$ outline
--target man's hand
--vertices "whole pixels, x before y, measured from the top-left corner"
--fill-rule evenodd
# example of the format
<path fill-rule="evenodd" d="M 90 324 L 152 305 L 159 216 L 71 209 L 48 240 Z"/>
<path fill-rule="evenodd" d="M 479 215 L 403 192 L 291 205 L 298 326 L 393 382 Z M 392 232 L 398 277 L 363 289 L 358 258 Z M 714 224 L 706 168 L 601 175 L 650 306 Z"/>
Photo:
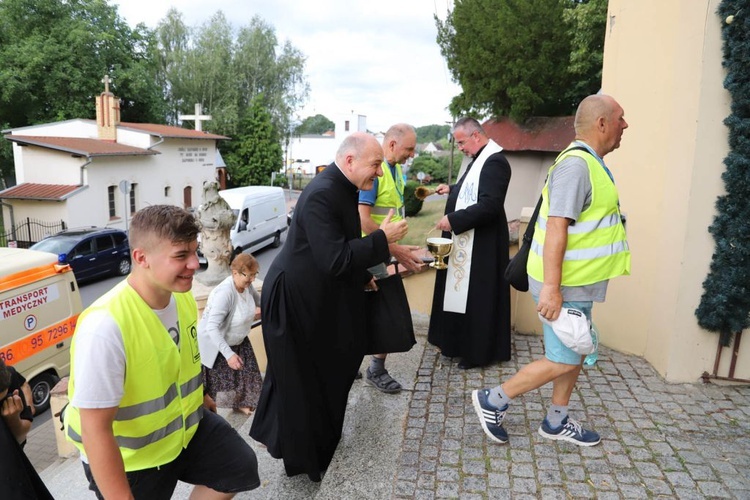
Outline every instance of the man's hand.
<path fill-rule="evenodd" d="M 559 286 L 543 285 L 539 296 L 539 300 L 537 306 L 537 312 L 541 314 L 546 320 L 553 321 L 557 319 L 561 311 L 563 299 Z"/>
<path fill-rule="evenodd" d="M 0 414 L 9 424 L 11 419 L 18 419 L 18 415 L 22 412 L 24 406 L 19 395 L 19 391 L 15 389 L 12 395 L 8 395 L 7 398 L 2 401 L 2 405 L 0 410 Z"/>
<path fill-rule="evenodd" d="M 436 228 L 441 230 L 450 232 L 452 229 L 450 222 L 447 216 L 448 215 L 444 215 L 436 225 Z"/>
<path fill-rule="evenodd" d="M 395 222 L 391 222 L 394 212 L 392 208 L 386 217 L 380 225 L 379 229 L 383 230 L 389 244 L 395 243 L 404 237 L 408 231 L 408 226 L 406 220 L 402 220 Z"/>
<path fill-rule="evenodd" d="M 227 363 L 231 369 L 236 370 L 240 370 L 243 368 L 244 364 L 243 360 L 236 354 L 233 354 L 227 361 Z"/>
<path fill-rule="evenodd" d="M 27 420 L 20 418 L 20 414 L 24 409 L 24 404 L 19 394 L 19 390 L 17 388 L 12 394 L 8 395 L 0 404 L 0 414 L 11 432 L 18 442 L 21 443 L 25 441 L 28 433 L 31 428 L 31 422 Z"/>
<path fill-rule="evenodd" d="M 436 193 L 441 195 L 450 193 L 450 186 L 446 184 L 442 184 L 438 185 L 435 191 Z"/>
<path fill-rule="evenodd" d="M 217 406 L 215 402 L 212 397 L 208 394 L 204 394 L 204 400 L 203 405 L 204 409 L 213 413 L 217 413 Z"/>
<path fill-rule="evenodd" d="M 368 283 L 364 286 L 365 291 L 372 291 L 374 292 L 378 291 L 378 287 L 376 281 L 374 277 L 372 277 Z"/>
<path fill-rule="evenodd" d="M 390 254 L 402 265 L 408 270 L 415 272 L 419 271 L 423 263 L 420 257 L 417 256 L 415 252 L 420 251 L 422 247 L 410 245 L 391 244 L 389 247 Z"/>

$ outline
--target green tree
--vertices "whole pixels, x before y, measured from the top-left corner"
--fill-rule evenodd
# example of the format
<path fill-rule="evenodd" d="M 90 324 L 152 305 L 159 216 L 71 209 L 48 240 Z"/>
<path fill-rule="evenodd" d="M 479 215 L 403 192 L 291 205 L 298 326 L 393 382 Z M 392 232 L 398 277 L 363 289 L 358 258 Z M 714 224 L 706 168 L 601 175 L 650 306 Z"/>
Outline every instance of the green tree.
<path fill-rule="evenodd" d="M 571 43 L 570 62 L 568 68 L 571 79 L 571 84 L 568 88 L 565 99 L 572 107 L 576 107 L 582 98 L 588 95 L 594 94 L 600 90 L 603 62 L 603 52 L 606 27 L 608 0 L 588 0 L 584 2 L 577 2 L 565 11 L 565 19 L 570 27 Z"/>
<path fill-rule="evenodd" d="M 294 131 L 294 135 L 313 134 L 322 134 L 330 130 L 334 130 L 335 126 L 334 122 L 321 114 L 315 114 L 317 115 L 305 118 L 302 122 Z"/>
<path fill-rule="evenodd" d="M 520 122 L 531 116 L 558 116 L 572 113 L 578 101 L 593 89 L 598 89 L 601 77 L 601 61 L 607 0 L 456 0 L 445 21 L 435 18 L 438 30 L 437 40 L 453 77 L 462 87 L 462 93 L 452 99 L 450 108 L 453 115 L 470 114 L 482 116 L 508 116 Z"/>
<path fill-rule="evenodd" d="M 747 0 L 722 0 L 717 11 L 720 20 L 723 43 L 723 66 L 727 74 L 723 83 L 731 98 L 730 114 L 723 122 L 728 127 L 729 152 L 724 159 L 725 171 L 722 175 L 726 192 L 717 198 L 716 213 L 709 230 L 716 242 L 709 273 L 703 283 L 704 290 L 699 306 L 695 311 L 700 327 L 719 333 L 721 346 L 729 346 L 735 335 L 750 327 L 750 241 L 748 237 L 748 221 L 750 217 L 748 170 L 750 163 L 750 95 L 750 39 L 750 19 L 745 15 L 737 15 L 747 4 Z M 723 22 L 730 15 L 734 17 L 732 22 Z"/>
<path fill-rule="evenodd" d="M 0 5 L 0 122 L 6 127 L 18 127 L 73 118 L 93 118 L 95 114 L 94 97 L 103 91 L 102 78 L 107 73 L 112 79 L 111 89 L 121 100 L 122 121 L 147 121 L 163 123 L 164 107 L 162 92 L 157 77 L 158 69 L 153 60 L 154 39 L 152 33 L 142 25 L 132 29 L 120 18 L 115 7 L 102 0 L 79 0 L 63 2 L 56 0 L 1 0 Z M 12 154 L 5 144 L 0 153 L 0 166 L 4 177 L 12 173 Z"/>
<path fill-rule="evenodd" d="M 256 15 L 247 26 L 235 29 L 220 10 L 209 21 L 196 28 L 188 28 L 177 10 L 171 9 L 157 27 L 157 40 L 162 55 L 160 63 L 164 77 L 171 118 L 175 124 L 179 114 L 192 110 L 195 103 L 201 103 L 205 111 L 212 115 L 212 121 L 207 125 L 210 130 L 233 136 L 239 131 L 241 119 L 254 97 L 263 94 L 264 104 L 270 113 L 277 130 L 287 132 L 294 112 L 305 103 L 309 90 L 304 74 L 304 55 L 288 42 L 280 44 L 272 26 Z"/>
<path fill-rule="evenodd" d="M 237 187 L 251 185 L 270 185 L 271 173 L 280 170 L 283 164 L 282 150 L 280 144 L 280 136 L 264 103 L 264 96 L 260 94 L 253 98 L 245 116 L 240 120 L 236 137 L 226 146 L 227 150 L 223 154 L 226 161 L 232 187 Z"/>
<path fill-rule="evenodd" d="M 431 155 L 423 153 L 415 157 L 412 163 L 410 170 L 412 177 L 416 178 L 417 173 L 422 172 L 431 176 L 433 182 L 447 182 L 448 173 L 447 166 L 443 163 Z"/>
<path fill-rule="evenodd" d="M 405 215 L 408 217 L 416 216 L 421 210 L 423 206 L 423 201 L 417 198 L 415 194 L 416 189 L 419 185 L 419 183 L 415 181 L 411 180 L 406 182 L 404 189 L 404 203 Z"/>
<path fill-rule="evenodd" d="M 417 142 L 420 143 L 439 142 L 446 139 L 450 131 L 450 125 L 440 125 L 434 124 L 431 125 L 416 127 L 417 138 Z"/>

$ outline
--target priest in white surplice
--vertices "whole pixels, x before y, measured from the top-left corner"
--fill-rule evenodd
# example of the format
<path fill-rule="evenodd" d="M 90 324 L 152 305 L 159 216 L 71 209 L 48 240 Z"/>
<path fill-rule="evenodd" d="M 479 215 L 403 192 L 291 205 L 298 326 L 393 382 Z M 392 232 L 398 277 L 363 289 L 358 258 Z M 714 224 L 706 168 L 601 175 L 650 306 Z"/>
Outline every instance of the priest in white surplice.
<path fill-rule="evenodd" d="M 452 131 L 456 146 L 472 160 L 455 185 L 440 184 L 437 189 L 437 194 L 449 194 L 444 215 L 437 225 L 444 237 L 453 239 L 453 249 L 449 258 L 447 271 L 437 271 L 428 338 L 429 342 L 440 348 L 443 355 L 453 358 L 460 358 L 459 368 L 468 369 L 510 359 L 511 350 L 510 333 L 510 289 L 504 278 L 504 272 L 509 260 L 509 237 L 504 202 L 512 171 L 499 145 L 488 138 L 478 121 L 466 116 L 458 121 Z"/>

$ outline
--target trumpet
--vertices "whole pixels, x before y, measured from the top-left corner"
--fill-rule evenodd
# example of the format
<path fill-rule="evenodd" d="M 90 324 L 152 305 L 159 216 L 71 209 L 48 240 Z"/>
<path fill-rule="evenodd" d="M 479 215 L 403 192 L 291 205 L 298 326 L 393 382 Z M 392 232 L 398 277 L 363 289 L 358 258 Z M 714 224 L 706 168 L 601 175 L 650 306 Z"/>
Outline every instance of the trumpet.
<path fill-rule="evenodd" d="M 415 197 L 419 199 L 420 200 L 424 200 L 429 196 L 436 193 L 436 190 L 432 189 L 430 189 L 425 186 L 419 185 L 415 190 Z"/>

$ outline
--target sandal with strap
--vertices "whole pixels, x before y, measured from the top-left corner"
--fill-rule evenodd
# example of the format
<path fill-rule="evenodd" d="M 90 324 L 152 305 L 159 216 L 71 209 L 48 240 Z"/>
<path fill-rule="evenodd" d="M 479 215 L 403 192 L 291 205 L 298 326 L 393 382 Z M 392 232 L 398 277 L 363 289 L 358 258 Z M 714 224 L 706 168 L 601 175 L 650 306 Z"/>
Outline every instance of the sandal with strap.
<path fill-rule="evenodd" d="M 366 374 L 367 374 L 366 379 L 367 383 L 368 383 L 382 392 L 389 394 L 395 394 L 401 392 L 402 388 L 401 384 L 390 376 L 389 372 L 384 371 L 374 376 L 368 367 Z"/>

